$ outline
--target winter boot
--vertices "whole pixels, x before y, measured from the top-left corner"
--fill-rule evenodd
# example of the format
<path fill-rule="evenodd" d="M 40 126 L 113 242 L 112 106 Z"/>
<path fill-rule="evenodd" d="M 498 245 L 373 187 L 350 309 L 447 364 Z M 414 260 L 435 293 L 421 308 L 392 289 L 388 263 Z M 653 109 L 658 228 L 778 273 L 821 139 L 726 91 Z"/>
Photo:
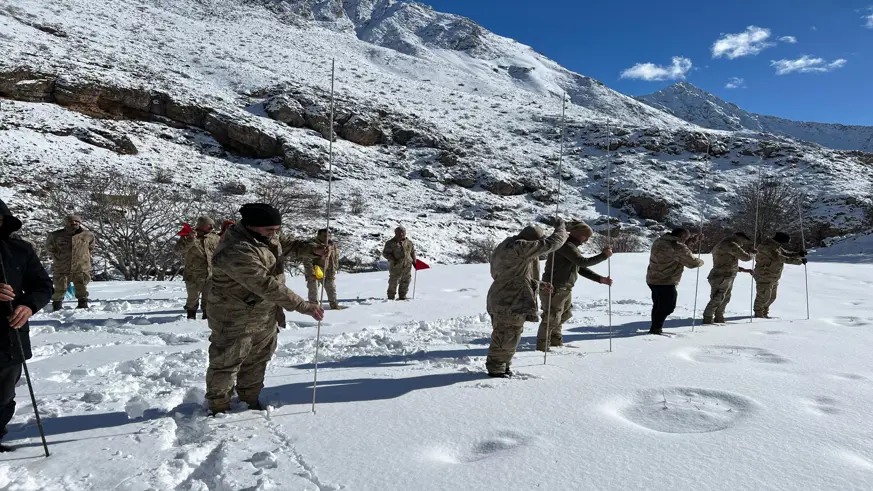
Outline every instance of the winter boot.
<path fill-rule="evenodd" d="M 53 311 L 58 311 L 62 310 L 63 306 L 63 302 L 61 301 L 53 301 L 52 303 L 52 307 Z"/>
<path fill-rule="evenodd" d="M 725 317 L 723 316 L 716 316 L 714 319 L 714 323 L 718 324 L 722 324 L 726 323 Z"/>
<path fill-rule="evenodd" d="M 400 295 L 402 296 L 399 296 L 399 300 L 401 301 L 405 301 L 409 299 L 404 295 Z"/>
<path fill-rule="evenodd" d="M 560 347 L 564 346 L 563 344 L 562 337 L 558 338 L 551 338 L 550 345 L 552 347 Z"/>
<path fill-rule="evenodd" d="M 256 411 L 260 411 L 264 410 L 262 405 L 261 405 L 259 401 L 256 401 L 252 402 L 247 402 L 248 408 L 250 410 Z"/>
<path fill-rule="evenodd" d="M 202 314 L 202 318 L 203 320 L 207 320 L 208 318 L 208 316 L 206 312 L 204 311 Z"/>
<path fill-rule="evenodd" d="M 761 311 L 755 311 L 754 314 L 754 318 L 764 318 L 767 316 Z"/>
<path fill-rule="evenodd" d="M 702 322 L 702 325 L 710 325 L 714 324 L 714 322 L 713 318 L 707 318 L 705 317 Z"/>
<path fill-rule="evenodd" d="M 658 327 L 651 327 L 649 331 L 650 334 L 659 335 L 661 335 L 663 332 L 662 328 Z"/>
<path fill-rule="evenodd" d="M 187 319 L 190 320 L 196 320 L 196 310 L 187 310 Z"/>
<path fill-rule="evenodd" d="M 88 303 L 88 299 L 79 299 L 78 302 L 77 309 L 88 309 L 89 307 Z"/>
<path fill-rule="evenodd" d="M 540 351 L 545 352 L 546 348 L 546 342 L 543 340 L 539 340 L 539 338 L 536 342 L 536 351 Z"/>
<path fill-rule="evenodd" d="M 15 451 L 15 448 L 1 444 L 0 445 L 0 453 L 4 453 L 11 452 Z"/>
<path fill-rule="evenodd" d="M 488 372 L 488 376 L 494 378 L 511 378 L 513 375 L 513 373 L 508 367 L 505 372 L 501 373 L 497 372 Z"/>
<path fill-rule="evenodd" d="M 331 310 L 341 310 L 345 308 L 341 306 L 340 306 L 338 302 L 330 302 L 330 306 Z"/>

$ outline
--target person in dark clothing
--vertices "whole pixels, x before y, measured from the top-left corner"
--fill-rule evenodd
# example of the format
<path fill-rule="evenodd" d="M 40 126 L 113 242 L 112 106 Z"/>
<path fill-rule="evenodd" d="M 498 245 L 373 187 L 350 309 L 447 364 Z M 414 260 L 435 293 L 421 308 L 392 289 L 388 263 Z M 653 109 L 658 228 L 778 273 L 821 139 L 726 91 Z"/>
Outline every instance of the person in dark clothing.
<path fill-rule="evenodd" d="M 650 334 L 662 334 L 663 326 L 666 319 L 675 310 L 678 295 L 677 288 L 685 268 L 693 269 L 703 265 L 703 261 L 696 258 L 685 243 L 692 238 L 691 234 L 687 229 L 678 228 L 654 241 L 650 257 L 650 261 L 647 271 L 646 281 L 652 292 L 653 305 Z"/>
<path fill-rule="evenodd" d="M 23 361 L 21 355 L 23 349 L 25 359 L 32 358 L 28 321 L 32 315 L 48 304 L 53 293 L 52 281 L 40 262 L 36 253 L 30 244 L 22 240 L 10 238 L 11 234 L 21 229 L 22 222 L 13 216 L 4 202 L 0 199 L 0 440 L 8 431 L 7 426 L 15 411 L 15 388 L 21 376 Z M 13 450 L 0 444 L 0 452 Z"/>

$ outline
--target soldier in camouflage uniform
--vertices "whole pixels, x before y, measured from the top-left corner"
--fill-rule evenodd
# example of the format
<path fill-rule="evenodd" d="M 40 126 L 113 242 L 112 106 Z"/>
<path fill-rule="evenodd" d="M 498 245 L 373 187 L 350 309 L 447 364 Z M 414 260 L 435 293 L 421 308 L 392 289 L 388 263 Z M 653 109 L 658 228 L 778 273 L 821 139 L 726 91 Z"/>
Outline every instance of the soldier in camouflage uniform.
<path fill-rule="evenodd" d="M 786 263 L 796 265 L 807 264 L 806 251 L 790 252 L 785 250 L 784 246 L 790 243 L 790 235 L 779 231 L 773 238 L 764 240 L 760 246 L 753 275 L 756 282 L 756 295 L 754 303 L 754 316 L 758 318 L 769 318 L 769 309 L 776 299 L 779 281 Z"/>
<path fill-rule="evenodd" d="M 240 210 L 242 221 L 229 229 L 213 255 L 213 275 L 208 291 L 208 323 L 211 331 L 209 351 L 209 365 L 206 375 L 206 397 L 212 414 L 228 410 L 234 389 L 242 402 L 254 409 L 260 408 L 259 395 L 263 387 L 266 367 L 277 346 L 277 306 L 311 316 L 318 321 L 322 320 L 324 311 L 319 305 L 307 302 L 286 287 L 284 265 L 286 258 L 293 257 L 297 259 L 326 254 L 325 248 L 314 248 L 313 242 L 308 240 L 294 240 L 289 237 L 276 235 L 281 227 L 281 214 L 274 208 L 265 204 L 246 204 Z"/>
<path fill-rule="evenodd" d="M 487 296 L 487 310 L 491 317 L 493 329 L 486 364 L 488 376 L 504 378 L 511 376 L 511 362 L 517 348 L 526 321 L 535 322 L 539 320 L 537 313 L 537 294 L 541 291 L 551 292 L 551 284 L 540 281 L 539 257 L 559 249 L 566 241 L 568 236 L 564 221 L 559 219 L 552 235 L 545 239 L 543 230 L 534 226 L 527 227 L 518 235 L 507 238 L 495 249 L 490 262 L 490 270 L 493 281 Z"/>
<path fill-rule="evenodd" d="M 595 273 L 588 268 L 607 260 L 612 254 L 611 249 L 607 248 L 599 254 L 590 258 L 583 257 L 578 247 L 589 240 L 594 231 L 582 221 L 570 221 L 565 225 L 569 236 L 565 244 L 552 255 L 548 255 L 542 281 L 552 285 L 552 292 L 540 291 L 543 316 L 537 336 L 536 349 L 544 352 L 547 346 L 563 346 L 562 329 L 564 323 L 572 317 L 572 290 L 579 275 L 600 284 L 611 285 L 613 280 Z"/>
<path fill-rule="evenodd" d="M 751 240 L 744 232 L 738 232 L 721 240 L 712 250 L 713 267 L 707 278 L 711 287 L 711 295 L 710 300 L 703 312 L 703 324 L 725 323 L 724 312 L 731 299 L 733 285 L 738 272 L 752 272 L 751 270 L 743 268 L 738 265 L 738 261 L 751 261 L 757 252 L 752 246 Z"/>
<path fill-rule="evenodd" d="M 195 319 L 198 306 L 200 302 L 201 293 L 205 293 L 205 288 L 212 275 L 212 258 L 220 240 L 219 234 L 214 233 L 214 221 L 209 216 L 200 216 L 197 221 L 194 233 L 179 238 L 175 246 L 175 250 L 183 255 L 184 261 L 184 268 L 183 279 L 186 285 L 187 295 L 186 310 L 188 319 Z M 204 294 L 202 303 L 203 311 L 203 319 L 207 318 L 206 308 L 207 300 Z"/>
<path fill-rule="evenodd" d="M 406 230 L 403 226 L 395 228 L 395 237 L 386 243 L 383 250 L 383 257 L 388 260 L 389 270 L 389 282 L 387 296 L 389 300 L 394 300 L 395 296 L 398 292 L 398 282 L 399 284 L 399 300 L 406 300 L 408 291 L 412 278 L 412 270 L 417 259 L 414 244 L 406 237 Z"/>
<path fill-rule="evenodd" d="M 82 219 L 76 215 L 70 215 L 64 218 L 64 228 L 50 233 L 46 241 L 46 249 L 52 260 L 52 269 L 54 292 L 52 296 L 52 306 L 55 311 L 62 309 L 62 302 L 68 286 L 71 281 L 74 286 L 78 304 L 77 308 L 88 308 L 88 301 L 89 295 L 87 287 L 91 280 L 92 265 L 91 257 L 95 244 L 95 237 L 93 233 L 82 226 Z"/>
<path fill-rule="evenodd" d="M 650 256 L 650 263 L 647 270 L 646 281 L 652 292 L 653 299 L 652 324 L 649 333 L 654 334 L 662 334 L 663 325 L 666 319 L 675 309 L 678 295 L 677 288 L 685 268 L 691 269 L 700 267 L 704 264 L 702 260 L 695 258 L 692 252 L 685 243 L 691 238 L 691 233 L 685 229 L 678 228 L 654 241 Z"/>
<path fill-rule="evenodd" d="M 315 303 L 319 302 L 318 293 L 318 287 L 322 285 L 328 297 L 329 303 L 332 310 L 338 310 L 342 308 L 338 305 L 336 286 L 336 276 L 339 266 L 339 254 L 338 247 L 330 237 L 327 229 L 322 229 L 317 232 L 316 239 L 316 244 L 320 246 L 326 246 L 329 250 L 329 256 L 324 256 L 320 257 L 316 260 L 304 259 L 303 262 L 304 273 L 307 283 L 309 301 Z M 323 279 L 316 278 L 314 267 L 317 265 L 323 271 Z"/>

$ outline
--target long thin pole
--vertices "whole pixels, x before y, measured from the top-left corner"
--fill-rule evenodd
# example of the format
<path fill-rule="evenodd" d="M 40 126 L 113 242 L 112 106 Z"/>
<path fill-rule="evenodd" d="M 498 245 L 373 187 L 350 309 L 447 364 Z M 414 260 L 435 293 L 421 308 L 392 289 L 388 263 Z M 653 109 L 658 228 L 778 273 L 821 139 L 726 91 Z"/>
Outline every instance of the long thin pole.
<path fill-rule="evenodd" d="M 704 199 L 700 209 L 700 218 L 699 222 L 698 233 L 702 234 L 705 212 L 707 188 L 707 179 L 709 170 L 710 140 L 711 136 L 708 138 L 707 151 L 704 163 L 703 189 L 704 193 Z M 696 279 L 695 286 L 694 303 L 692 319 L 691 331 L 694 332 L 696 321 L 696 312 L 698 300 L 700 270 L 699 266 L 696 270 Z M 702 247 L 703 237 L 701 236 L 698 240 L 698 244 L 697 259 L 700 260 L 702 252 Z"/>
<path fill-rule="evenodd" d="M 562 99 L 561 134 L 561 141 L 557 179 L 557 184 L 555 222 L 557 223 L 559 214 L 561 195 L 562 167 L 565 141 L 565 131 L 566 93 L 564 93 Z M 550 325 L 551 315 L 551 302 L 555 291 L 551 291 L 548 296 L 546 312 L 546 336 L 544 354 L 544 366 L 547 362 L 547 357 L 549 350 L 552 326 Z M 550 277 L 554 282 L 555 251 L 551 252 L 551 266 Z"/>
<path fill-rule="evenodd" d="M 802 250 L 806 251 L 805 233 L 803 224 L 802 199 L 798 199 L 797 204 L 801 237 L 802 245 Z M 806 295 L 806 319 L 810 320 L 810 308 L 809 297 L 807 264 L 804 262 L 805 291 Z M 795 181 L 797 177 L 795 174 Z"/>
<path fill-rule="evenodd" d="M 19 348 L 19 352 L 28 387 L 38 429 L 40 434 L 46 458 L 50 456 L 44 431 L 38 411 L 38 407 L 33 388 L 32 382 L 27 364 L 25 358 L 26 358 L 19 330 L 14 328 L 16 339 Z M 0 275 L 4 284 L 7 284 L 7 279 L 5 265 L 0 256 Z M 7 301 L 10 310 L 10 314 L 14 313 L 14 306 L 12 301 Z"/>
<path fill-rule="evenodd" d="M 413 290 L 412 298 L 415 299 L 415 295 L 417 283 L 417 268 L 414 273 L 414 277 Z"/>
<path fill-rule="evenodd" d="M 328 242 L 328 255 L 331 252 L 329 245 L 330 239 L 331 206 L 332 200 L 332 182 L 333 160 L 334 122 L 334 97 L 335 75 L 335 59 L 332 59 L 331 78 L 330 104 L 329 147 L 329 168 L 328 191 L 326 223 Z M 317 324 L 316 346 L 314 362 L 314 375 L 313 388 L 312 413 L 315 414 L 316 410 L 317 377 L 320 341 L 320 335 L 322 322 L 320 319 Z M 324 289 L 324 282 L 323 280 L 320 292 L 319 301 L 319 306 L 323 305 Z M 328 257 L 325 268 L 329 267 L 330 257 Z"/>
<path fill-rule="evenodd" d="M 606 134 L 607 144 L 606 148 L 607 152 L 607 164 L 608 168 L 607 179 L 607 214 L 608 218 L 607 227 L 607 236 L 608 246 L 611 250 L 612 246 L 611 229 L 611 177 L 612 173 L 611 150 L 611 134 L 610 121 L 607 117 L 607 129 Z M 609 352 L 612 352 L 613 325 L 612 320 L 612 285 L 608 285 L 608 311 L 609 333 Z M 608 277 L 611 278 L 611 257 L 607 257 Z"/>
<path fill-rule="evenodd" d="M 757 250 L 757 244 L 759 221 L 760 194 L 761 192 L 761 168 L 763 161 L 763 155 L 759 161 L 757 172 L 758 176 L 758 180 L 756 188 L 756 193 L 755 226 L 753 242 L 753 248 Z M 752 260 L 753 270 L 752 279 L 753 279 L 750 291 L 750 323 L 752 323 L 754 319 L 754 300 L 756 279 L 755 278 L 754 271 L 756 267 L 756 260 L 754 256 Z"/>

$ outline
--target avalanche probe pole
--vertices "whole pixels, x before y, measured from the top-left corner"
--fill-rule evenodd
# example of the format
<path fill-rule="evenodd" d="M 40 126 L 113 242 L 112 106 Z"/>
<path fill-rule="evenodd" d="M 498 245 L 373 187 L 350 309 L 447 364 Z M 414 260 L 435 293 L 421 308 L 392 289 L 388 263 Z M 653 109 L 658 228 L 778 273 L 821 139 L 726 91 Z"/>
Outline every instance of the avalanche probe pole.
<path fill-rule="evenodd" d="M 759 211 L 761 187 L 762 180 L 761 179 L 761 168 L 763 161 L 763 156 L 759 159 L 758 172 L 758 181 L 756 189 L 755 220 L 755 226 L 753 242 L 753 248 L 757 250 L 757 244 L 759 220 Z M 756 260 L 754 256 L 752 260 L 753 265 L 752 282 L 750 294 L 750 323 L 752 323 L 754 318 L 754 301 L 756 280 L 754 272 L 756 265 Z"/>
<path fill-rule="evenodd" d="M 610 122 L 607 117 L 607 148 L 607 164 L 608 168 L 607 183 L 607 214 L 608 218 L 607 227 L 607 236 L 608 246 L 611 250 L 612 246 L 611 231 L 611 176 L 612 172 L 611 153 L 611 143 Z M 612 285 L 608 285 L 608 311 L 609 333 L 609 352 L 612 352 L 613 325 L 612 322 L 612 294 L 611 296 Z M 608 272 L 608 278 L 611 278 L 611 257 L 607 258 Z"/>
<path fill-rule="evenodd" d="M 38 407 L 33 388 L 31 379 L 25 358 L 26 358 L 21 339 L 20 333 L 18 329 L 13 329 L 15 334 L 23 367 L 36 420 L 46 457 L 50 455 L 47 444 L 44 431 L 38 411 Z M 4 284 L 8 284 L 6 274 L 5 265 L 2 260 L 2 256 L 0 256 L 0 279 Z M 10 311 L 10 316 L 14 311 L 14 307 L 12 301 L 7 301 Z"/>
<path fill-rule="evenodd" d="M 708 139 L 706 159 L 704 165 L 703 187 L 704 189 L 704 200 L 700 208 L 700 217 L 698 233 L 702 234 L 703 228 L 706 200 L 705 202 L 707 187 L 707 177 L 709 170 L 710 140 L 711 136 Z M 694 332 L 696 321 L 696 311 L 698 300 L 700 267 L 696 267 L 696 277 L 694 302 L 691 331 Z M 698 240 L 698 244 L 697 259 L 700 260 L 702 251 L 702 245 L 703 237 L 701 236 Z"/>
<path fill-rule="evenodd" d="M 563 93 L 562 100 L 561 135 L 561 142 L 558 167 L 556 207 L 555 216 L 555 222 L 557 223 L 560 206 L 563 154 L 564 154 L 565 134 L 566 92 Z M 554 291 L 549 293 L 546 309 L 546 336 L 544 354 L 544 365 L 547 364 L 547 356 L 549 351 L 549 347 L 552 327 L 550 324 L 552 299 Z M 551 252 L 551 264 L 552 264 L 550 276 L 553 283 L 554 280 L 555 254 L 556 250 Z"/>
<path fill-rule="evenodd" d="M 335 72 L 335 59 L 332 59 L 331 78 L 330 104 L 329 145 L 329 172 L 326 226 L 328 237 L 327 251 L 329 255 L 330 251 L 330 230 L 332 187 L 333 153 L 334 129 L 334 94 Z M 317 324 L 316 349 L 315 348 L 312 412 L 315 415 L 316 409 L 317 374 L 320 343 L 320 335 L 322 322 L 320 319 Z M 321 286 L 319 298 L 319 306 L 323 305 L 324 287 L 325 277 Z M 326 262 L 326 270 L 329 262 Z M 328 261 L 331 259 L 328 254 Z"/>
<path fill-rule="evenodd" d="M 806 251 L 805 233 L 804 231 L 802 207 L 802 199 L 798 199 L 797 203 L 800 229 L 803 251 Z M 804 269 L 806 300 L 806 319 L 809 321 L 810 317 L 809 290 L 808 289 L 808 275 L 807 264 L 804 262 Z M 795 172 L 795 184 L 797 180 L 797 175 Z"/>

